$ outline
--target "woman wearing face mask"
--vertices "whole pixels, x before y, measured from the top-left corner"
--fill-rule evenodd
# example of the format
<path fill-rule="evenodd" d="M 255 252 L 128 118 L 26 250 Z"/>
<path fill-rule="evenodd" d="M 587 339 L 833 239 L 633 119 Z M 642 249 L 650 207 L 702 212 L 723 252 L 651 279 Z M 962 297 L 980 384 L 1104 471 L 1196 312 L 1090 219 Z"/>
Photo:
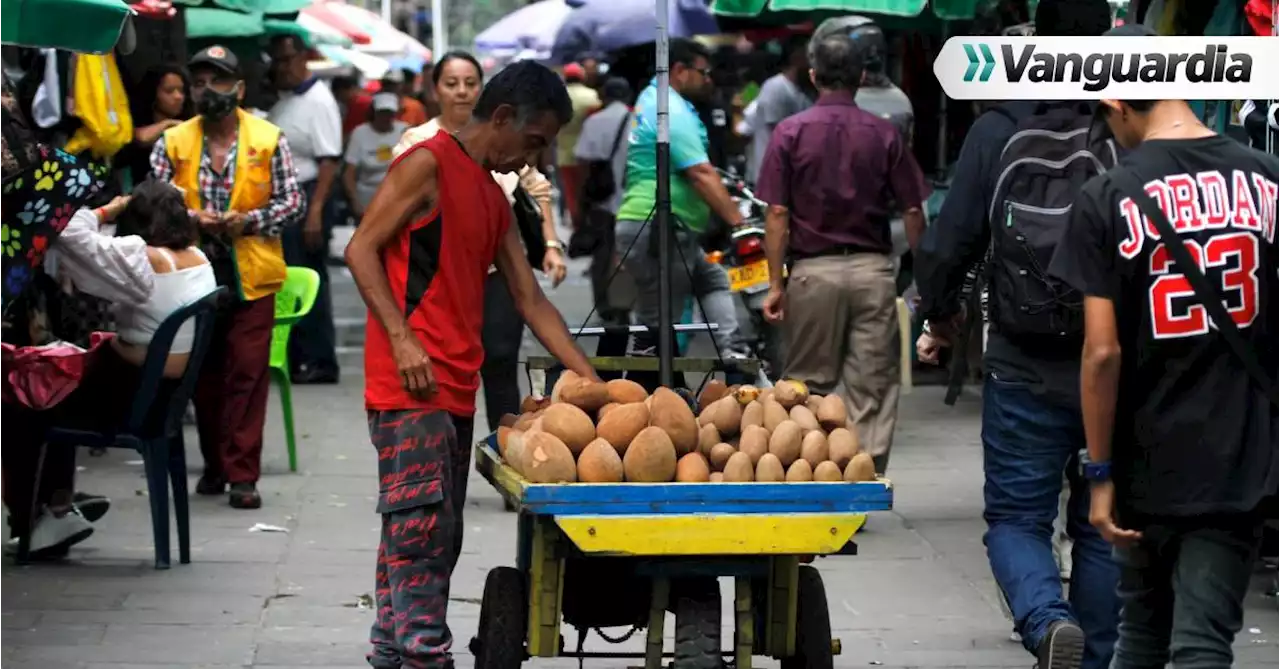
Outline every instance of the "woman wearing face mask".
<path fill-rule="evenodd" d="M 485 321 L 482 336 L 486 356 L 481 371 L 489 429 L 495 431 L 502 414 L 519 414 L 518 358 L 524 327 L 502 277 L 491 267 L 486 288 Z M 441 110 L 440 115 L 423 125 L 411 129 L 404 134 L 394 152 L 398 156 L 412 146 L 433 136 L 441 130 L 454 134 L 469 122 L 483 83 L 482 67 L 470 53 L 454 51 L 446 54 L 437 62 L 431 73 L 435 96 Z M 510 201 L 514 202 L 513 193 L 519 185 L 535 200 L 542 215 L 542 228 L 546 246 L 542 269 L 556 287 L 565 279 L 564 247 L 557 237 L 551 204 L 551 186 L 545 177 L 531 165 L 515 173 L 492 173 L 495 180 L 502 186 Z"/>
<path fill-rule="evenodd" d="M 192 117 L 194 104 L 190 94 L 190 80 L 184 69 L 175 64 L 165 64 L 154 67 L 146 72 L 138 89 L 138 93 L 131 98 L 132 105 L 131 112 L 135 126 L 133 142 L 116 155 L 116 167 L 126 167 L 130 172 L 132 185 L 140 184 L 150 172 L 149 157 L 154 144 L 165 131 Z"/>
<path fill-rule="evenodd" d="M 229 503 L 236 508 L 258 508 L 262 502 L 255 485 L 259 477 L 268 388 L 267 370 L 274 317 L 274 296 L 284 284 L 286 269 L 279 237 L 284 226 L 295 223 L 304 207 L 287 141 L 279 128 L 240 109 L 245 87 L 235 55 L 217 44 L 198 52 L 189 64 L 198 116 L 166 131 L 156 143 L 150 159 L 155 178 L 173 183 L 183 190 L 186 205 L 200 225 L 203 248 L 221 284 L 227 286 L 231 297 L 218 312 L 213 342 L 203 364 L 194 399 L 205 470 L 196 487 L 198 494 L 223 495 L 230 483 Z"/>

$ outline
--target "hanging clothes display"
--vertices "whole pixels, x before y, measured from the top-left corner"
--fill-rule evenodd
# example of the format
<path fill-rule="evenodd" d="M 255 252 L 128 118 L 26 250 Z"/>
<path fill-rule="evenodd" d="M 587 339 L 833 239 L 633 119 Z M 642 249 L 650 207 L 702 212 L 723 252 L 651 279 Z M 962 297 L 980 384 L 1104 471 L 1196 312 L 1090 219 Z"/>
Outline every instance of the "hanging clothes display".
<path fill-rule="evenodd" d="M 1255 36 L 1271 36 L 1275 35 L 1273 0 L 1248 0 L 1244 7 L 1244 14 Z"/>
<path fill-rule="evenodd" d="M 65 150 L 74 155 L 88 150 L 98 160 L 109 158 L 133 140 L 133 126 L 127 95 L 114 54 L 101 55 L 81 54 L 75 58 L 72 92 L 72 113 L 83 123 L 66 145 Z"/>

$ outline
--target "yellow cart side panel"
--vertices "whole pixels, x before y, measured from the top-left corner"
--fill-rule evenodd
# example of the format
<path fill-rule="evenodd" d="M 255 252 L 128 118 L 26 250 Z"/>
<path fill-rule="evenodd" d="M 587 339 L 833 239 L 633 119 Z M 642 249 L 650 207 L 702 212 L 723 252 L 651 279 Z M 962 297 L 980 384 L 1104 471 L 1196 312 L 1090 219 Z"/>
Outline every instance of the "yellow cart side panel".
<path fill-rule="evenodd" d="M 584 553 L 598 555 L 635 556 L 740 555 L 823 555 L 838 552 L 865 522 L 865 514 L 783 514 L 604 516 L 556 516 L 555 522 L 569 539 Z"/>

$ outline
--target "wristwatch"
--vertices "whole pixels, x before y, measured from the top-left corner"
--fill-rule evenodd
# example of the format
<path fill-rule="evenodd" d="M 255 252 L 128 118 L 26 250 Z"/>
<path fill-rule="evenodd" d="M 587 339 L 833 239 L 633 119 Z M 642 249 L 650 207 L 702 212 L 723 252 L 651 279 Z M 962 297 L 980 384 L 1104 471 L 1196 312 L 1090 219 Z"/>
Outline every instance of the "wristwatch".
<path fill-rule="evenodd" d="M 1111 480 L 1111 462 L 1094 462 L 1089 459 L 1087 449 L 1081 449 L 1079 458 L 1081 465 L 1082 474 L 1085 480 L 1091 483 L 1102 483 Z"/>
<path fill-rule="evenodd" d="M 565 246 L 561 241 L 557 240 L 547 240 L 545 243 L 545 247 L 548 249 L 552 249 L 563 252 L 565 248 Z"/>

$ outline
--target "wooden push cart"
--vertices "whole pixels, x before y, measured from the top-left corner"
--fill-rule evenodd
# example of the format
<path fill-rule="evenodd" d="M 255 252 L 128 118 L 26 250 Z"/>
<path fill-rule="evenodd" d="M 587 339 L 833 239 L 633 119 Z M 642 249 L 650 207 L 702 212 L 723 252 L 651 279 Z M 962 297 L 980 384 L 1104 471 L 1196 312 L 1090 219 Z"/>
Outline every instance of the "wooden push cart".
<path fill-rule="evenodd" d="M 830 669 L 840 642 L 832 638 L 826 595 L 819 571 L 800 562 L 807 556 L 855 552 L 851 537 L 864 524 L 866 512 L 892 508 L 892 489 L 888 480 L 862 483 L 811 483 L 531 484 L 500 460 L 493 435 L 475 447 L 477 469 L 519 513 L 516 567 L 496 567 L 487 574 L 477 636 L 471 641 L 477 669 L 517 669 L 528 657 L 643 658 L 645 669 L 660 669 L 665 658 L 674 658 L 675 669 L 709 669 L 722 666 L 725 655 L 737 669 L 750 669 L 753 655 L 779 658 L 784 669 Z M 582 646 L 587 630 L 623 626 L 647 632 L 644 653 L 584 652 Z M 719 587 L 708 593 L 705 586 L 718 576 L 735 579 L 734 634 L 728 651 L 721 650 Z M 667 610 L 675 612 L 675 648 L 669 653 L 663 646 L 663 621 Z M 577 650 L 565 648 L 561 623 L 578 631 Z"/>

